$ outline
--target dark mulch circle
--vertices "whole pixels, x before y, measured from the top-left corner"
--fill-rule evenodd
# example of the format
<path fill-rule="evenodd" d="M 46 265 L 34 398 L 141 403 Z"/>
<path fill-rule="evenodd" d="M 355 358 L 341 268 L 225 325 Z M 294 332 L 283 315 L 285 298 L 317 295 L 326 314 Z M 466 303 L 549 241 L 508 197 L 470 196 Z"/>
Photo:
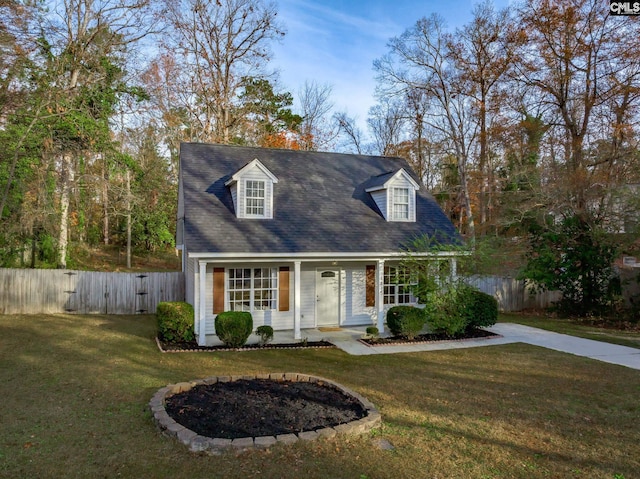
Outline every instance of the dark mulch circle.
<path fill-rule="evenodd" d="M 474 328 L 460 335 L 453 336 L 441 333 L 440 334 L 432 333 L 417 335 L 412 339 L 402 336 L 394 336 L 382 338 L 363 338 L 360 341 L 371 346 L 407 344 L 443 341 L 461 340 L 498 337 L 501 335 L 480 329 Z"/>
<path fill-rule="evenodd" d="M 166 399 L 165 408 L 167 412 L 176 422 L 204 437 L 235 439 L 235 438 L 269 436 L 317 430 L 353 421 L 366 416 L 366 411 L 360 402 L 332 385 L 324 383 L 278 381 L 265 379 L 253 379 L 194 386 L 191 390 L 173 395 Z"/>

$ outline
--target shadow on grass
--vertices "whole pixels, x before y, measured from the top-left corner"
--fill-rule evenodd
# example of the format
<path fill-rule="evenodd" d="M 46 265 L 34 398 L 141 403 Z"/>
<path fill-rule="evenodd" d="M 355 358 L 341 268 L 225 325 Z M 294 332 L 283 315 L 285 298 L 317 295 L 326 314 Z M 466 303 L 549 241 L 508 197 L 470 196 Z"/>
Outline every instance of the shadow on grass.
<path fill-rule="evenodd" d="M 631 478 L 640 467 L 637 456 L 630 453 L 640 441 L 640 372 L 522 344 L 444 351 L 352 357 L 337 349 L 315 350 L 206 353 L 175 355 L 160 354 L 154 342 L 155 322 L 154 316 L 60 316 L 0 316 L 0 380 L 4 386 L 3 409 L 12 413 L 0 416 L 0 452 L 4 462 L 0 470 L 7 477 L 201 477 L 307 477 L 366 478 L 411 477 L 572 477 L 572 469 L 582 470 L 582 477 L 611 479 L 614 472 Z M 180 444 L 157 434 L 145 405 L 158 388 L 170 383 L 216 375 L 247 374 L 276 371 L 293 371 L 326 377 L 362 393 L 380 408 L 386 427 L 364 438 L 343 438 L 253 452 L 237 460 L 233 456 L 205 457 L 190 455 Z M 373 444 L 381 436 L 397 446 L 396 451 L 378 451 Z"/>

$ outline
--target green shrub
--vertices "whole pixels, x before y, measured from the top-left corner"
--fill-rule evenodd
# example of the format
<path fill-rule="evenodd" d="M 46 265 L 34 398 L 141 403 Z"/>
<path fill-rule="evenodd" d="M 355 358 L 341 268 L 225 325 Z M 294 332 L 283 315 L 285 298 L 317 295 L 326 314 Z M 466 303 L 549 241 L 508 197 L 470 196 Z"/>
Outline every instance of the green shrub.
<path fill-rule="evenodd" d="M 566 218 L 559 224 L 551 223 L 532 228 L 529 237 L 529 248 L 526 256 L 527 262 L 519 278 L 532 280 L 541 290 L 558 290 L 563 294 L 558 306 L 560 313 L 585 317 L 605 314 L 611 311 L 611 305 L 618 293 L 615 283 L 614 262 L 619 252 L 616 236 L 610 234 L 602 221 L 591 221 L 582 215 L 577 214 Z"/>
<path fill-rule="evenodd" d="M 194 310 L 192 306 L 185 302 L 162 302 L 157 305 L 156 313 L 158 332 L 158 338 L 163 341 L 170 343 L 183 342 L 189 342 L 195 340 L 194 323 Z"/>
<path fill-rule="evenodd" d="M 389 329 L 394 336 L 404 336 L 412 340 L 420 331 L 423 327 L 425 322 L 425 318 L 423 310 L 412 306 L 394 306 L 387 311 L 386 319 Z"/>
<path fill-rule="evenodd" d="M 429 295 L 425 309 L 426 322 L 432 332 L 454 336 L 460 335 L 467 329 L 468 321 L 468 315 L 466 311 L 466 291 L 464 286 L 456 285 L 451 285 L 443 290 L 435 291 Z"/>
<path fill-rule="evenodd" d="M 379 335 L 379 331 L 377 327 L 373 326 L 370 326 L 366 328 L 366 334 L 370 335 L 371 336 L 376 337 Z"/>
<path fill-rule="evenodd" d="M 452 337 L 455 337 L 463 333 L 467 328 L 467 323 L 465 318 L 461 316 L 448 314 L 438 311 L 428 317 L 428 325 L 430 330 L 435 333 L 445 334 Z"/>
<path fill-rule="evenodd" d="M 268 343 L 273 340 L 274 332 L 273 328 L 268 325 L 263 325 L 256 328 L 255 334 L 260 337 L 260 344 L 264 345 Z"/>
<path fill-rule="evenodd" d="M 496 323 L 498 314 L 498 306 L 497 301 L 494 297 L 479 291 L 473 287 L 461 282 L 449 284 L 445 289 L 433 291 L 428 295 L 425 310 L 426 321 L 431 331 L 435 333 L 442 333 L 451 336 L 457 336 L 472 328 L 491 326 Z"/>
<path fill-rule="evenodd" d="M 467 320 L 468 323 L 467 328 L 478 328 L 492 326 L 497 322 L 498 316 L 498 304 L 497 299 L 490 295 L 477 290 L 471 290 L 468 294 L 469 302 L 466 308 Z"/>
<path fill-rule="evenodd" d="M 215 319 L 215 329 L 218 337 L 227 347 L 236 348 L 243 346 L 246 342 L 253 330 L 253 321 L 251 313 L 239 311 L 227 311 L 217 315 Z"/>

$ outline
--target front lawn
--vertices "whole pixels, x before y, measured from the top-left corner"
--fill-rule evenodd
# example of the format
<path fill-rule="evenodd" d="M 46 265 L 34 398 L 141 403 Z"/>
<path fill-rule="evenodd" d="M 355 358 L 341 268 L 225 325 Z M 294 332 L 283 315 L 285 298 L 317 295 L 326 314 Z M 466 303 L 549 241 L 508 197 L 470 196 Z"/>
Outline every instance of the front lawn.
<path fill-rule="evenodd" d="M 2 409 L 0 413 L 0 478 L 80 478 L 328 478 L 581 478 L 632 479 L 640 472 L 640 371 L 522 344 L 433 352 L 353 357 L 337 349 L 247 351 L 243 352 L 160 354 L 153 340 L 156 319 L 152 316 L 0 316 L 0 383 L 2 387 Z M 383 428 L 367 435 L 351 438 L 343 437 L 249 452 L 242 455 L 198 456 L 157 432 L 146 405 L 156 390 L 166 384 L 203 377 L 277 371 L 300 372 L 330 378 L 363 394 L 378 406 L 383 418 Z M 381 437 L 396 447 L 385 451 L 375 446 Z"/>

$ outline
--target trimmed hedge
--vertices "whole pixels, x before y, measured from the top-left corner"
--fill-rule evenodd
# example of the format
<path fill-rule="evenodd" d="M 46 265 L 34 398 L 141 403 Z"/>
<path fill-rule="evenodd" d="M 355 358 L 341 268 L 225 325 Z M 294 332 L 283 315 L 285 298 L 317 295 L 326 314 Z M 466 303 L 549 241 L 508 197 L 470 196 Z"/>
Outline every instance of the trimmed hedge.
<path fill-rule="evenodd" d="M 272 327 L 268 325 L 263 325 L 256 328 L 255 334 L 260 337 L 260 344 L 265 345 L 272 341 L 274 336 L 274 331 Z"/>
<path fill-rule="evenodd" d="M 168 343 L 189 342 L 195 340 L 194 321 L 194 311 L 193 306 L 185 302 L 162 302 L 157 305 L 156 315 L 159 339 Z"/>
<path fill-rule="evenodd" d="M 227 347 L 234 348 L 238 348 L 244 345 L 251 334 L 253 330 L 253 320 L 250 312 L 234 311 L 227 311 L 217 315 L 215 319 L 215 330 L 218 337 Z"/>
<path fill-rule="evenodd" d="M 497 322 L 498 316 L 498 302 L 495 297 L 477 290 L 472 290 L 469 294 L 469 303 L 467 306 L 467 311 L 468 328 L 478 328 L 492 326 Z"/>
<path fill-rule="evenodd" d="M 386 317 L 387 325 L 391 333 L 395 336 L 403 336 L 412 339 L 420 332 L 424 325 L 425 321 L 425 316 L 423 310 L 412 306 L 393 306 L 387 312 Z"/>
<path fill-rule="evenodd" d="M 379 330 L 377 327 L 373 326 L 370 326 L 366 328 L 366 334 L 370 335 L 374 337 L 378 337 L 379 335 Z"/>

